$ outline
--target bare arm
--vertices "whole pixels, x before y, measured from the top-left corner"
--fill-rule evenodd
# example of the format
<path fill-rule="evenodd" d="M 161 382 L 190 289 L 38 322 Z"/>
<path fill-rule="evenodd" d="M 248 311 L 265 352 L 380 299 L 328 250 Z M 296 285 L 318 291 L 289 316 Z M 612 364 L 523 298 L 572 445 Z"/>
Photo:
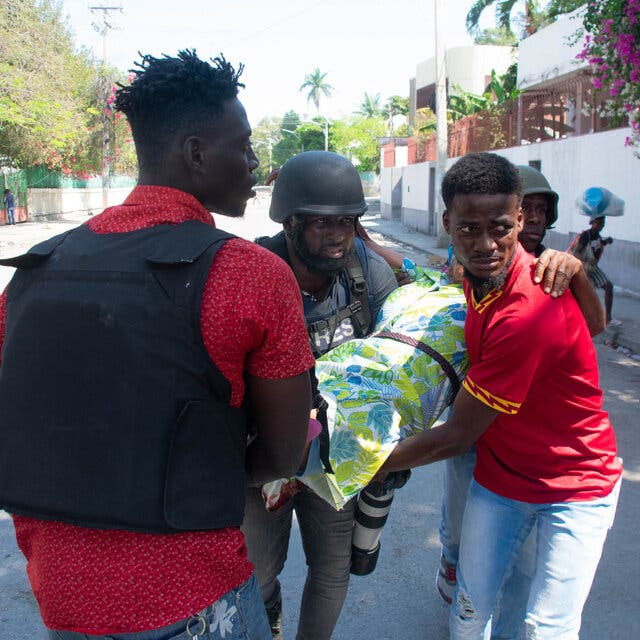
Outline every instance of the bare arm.
<path fill-rule="evenodd" d="M 569 286 L 576 299 L 589 329 L 591 336 L 597 335 L 603 331 L 606 325 L 605 313 L 595 289 L 590 282 L 580 259 L 566 252 L 546 249 L 537 260 L 534 278 L 535 282 L 543 282 L 544 291 L 555 297 L 561 296 Z"/>
<path fill-rule="evenodd" d="M 270 185 L 277 180 L 280 171 L 280 167 L 276 167 L 278 168 L 274 168 L 266 178 L 264 182 L 265 187 Z"/>
<path fill-rule="evenodd" d="M 592 337 L 601 333 L 606 328 L 606 321 L 605 312 L 595 289 L 582 266 L 579 271 L 571 280 L 570 288 L 579 305 Z"/>
<path fill-rule="evenodd" d="M 465 453 L 490 425 L 499 413 L 477 399 L 463 388 L 461 388 L 454 402 L 449 418 L 443 425 L 422 432 L 399 442 L 385 462 L 380 471 L 382 473 L 398 471 L 420 466 Z"/>
<path fill-rule="evenodd" d="M 404 257 L 396 251 L 382 246 L 371 239 L 366 230 L 358 219 L 356 226 L 356 233 L 364 242 L 367 247 L 372 251 L 382 257 L 393 270 L 399 285 L 401 286 L 412 281 L 409 276 L 403 268 L 403 263 Z"/>
<path fill-rule="evenodd" d="M 258 434 L 247 450 L 247 474 L 249 484 L 262 484 L 271 480 L 294 475 L 300 465 L 307 435 L 311 405 L 311 389 L 308 371 L 294 377 L 282 379 L 266 379 L 249 376 L 247 380 L 247 389 Z"/>

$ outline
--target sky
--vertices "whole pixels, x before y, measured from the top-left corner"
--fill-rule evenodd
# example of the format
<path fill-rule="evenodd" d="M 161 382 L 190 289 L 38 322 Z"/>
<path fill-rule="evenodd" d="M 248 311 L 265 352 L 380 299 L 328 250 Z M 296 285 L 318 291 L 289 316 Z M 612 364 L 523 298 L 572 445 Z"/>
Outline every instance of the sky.
<path fill-rule="evenodd" d="M 333 86 L 333 94 L 321 103 L 322 113 L 329 117 L 342 117 L 356 111 L 366 91 L 371 95 L 380 93 L 383 101 L 391 95 L 408 95 L 410 80 L 418 63 L 434 55 L 434 0 L 106 0 L 63 0 L 63 10 L 75 35 L 76 45 L 91 48 L 98 59 L 102 57 L 102 39 L 92 25 L 102 14 L 92 14 L 89 6 L 122 6 L 122 13 L 114 12 L 110 20 L 118 29 L 110 30 L 107 39 L 107 58 L 110 65 L 126 71 L 139 59 L 138 52 L 171 55 L 184 48 L 195 48 L 201 58 L 213 57 L 222 52 L 232 64 L 245 63 L 242 79 L 246 86 L 240 96 L 253 126 L 266 116 L 280 116 L 292 109 L 308 119 L 315 115 L 315 107 L 306 101 L 306 92 L 298 91 L 306 76 L 317 67 L 327 74 L 326 81 Z M 472 43 L 465 29 L 465 16 L 474 0 L 446 0 L 441 23 L 447 48 Z M 482 19 L 490 26 L 494 16 L 488 15 Z"/>

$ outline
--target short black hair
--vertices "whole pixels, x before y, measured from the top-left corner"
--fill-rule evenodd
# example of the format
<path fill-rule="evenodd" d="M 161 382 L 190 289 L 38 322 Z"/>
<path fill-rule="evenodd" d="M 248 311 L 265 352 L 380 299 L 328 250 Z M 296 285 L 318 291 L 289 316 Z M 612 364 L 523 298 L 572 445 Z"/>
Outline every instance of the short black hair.
<path fill-rule="evenodd" d="M 445 174 L 442 184 L 442 196 L 447 208 L 450 207 L 456 194 L 516 194 L 521 202 L 523 189 L 521 178 L 517 169 L 512 163 L 505 158 L 494 153 L 481 152 L 468 154 L 456 162 Z"/>
<path fill-rule="evenodd" d="M 134 77 L 130 85 L 121 85 L 115 96 L 115 108 L 125 114 L 130 124 L 137 151 L 139 164 L 148 168 L 154 168 L 162 164 L 163 154 L 175 134 L 186 126 L 193 127 L 194 134 L 210 122 L 212 113 L 219 114 L 222 110 L 224 101 L 237 97 L 239 87 L 245 86 L 238 81 L 244 67 L 241 63 L 236 70 L 221 54 L 209 62 L 199 59 L 195 50 L 186 49 L 178 52 L 177 57 L 164 56 L 160 58 L 141 54 L 142 60 L 135 63 L 136 68 L 130 70 Z"/>

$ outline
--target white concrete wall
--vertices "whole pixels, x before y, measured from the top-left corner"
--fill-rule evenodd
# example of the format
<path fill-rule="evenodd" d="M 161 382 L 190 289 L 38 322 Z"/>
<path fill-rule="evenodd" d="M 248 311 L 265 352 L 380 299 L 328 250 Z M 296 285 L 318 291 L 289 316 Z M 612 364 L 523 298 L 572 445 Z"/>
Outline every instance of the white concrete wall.
<path fill-rule="evenodd" d="M 507 46 L 483 45 L 450 48 L 445 53 L 450 92 L 455 93 L 454 85 L 458 85 L 464 90 L 478 94 L 482 94 L 486 87 L 485 77 L 490 75 L 493 68 L 498 75 L 503 75 L 515 59 L 515 49 Z M 436 83 L 436 71 L 435 56 L 418 64 L 416 68 L 416 85 L 417 89 Z"/>
<path fill-rule="evenodd" d="M 408 165 L 408 146 L 400 146 L 396 145 L 395 148 L 395 167 L 404 167 Z"/>
<path fill-rule="evenodd" d="M 393 167 L 391 168 L 384 168 L 381 170 L 380 191 L 380 208 L 382 217 L 388 219 L 395 218 L 399 219 L 402 203 L 402 188 L 403 172 L 408 167 Z"/>
<path fill-rule="evenodd" d="M 386 167 L 381 166 L 380 177 L 380 199 L 381 205 L 390 205 L 391 203 L 392 183 L 394 168 L 390 167 L 384 168 Z"/>
<path fill-rule="evenodd" d="M 634 157 L 632 150 L 624 145 L 625 137 L 631 134 L 627 128 L 501 150 L 500 153 L 516 164 L 528 164 L 530 160 L 540 160 L 543 173 L 560 196 L 558 221 L 555 227 L 557 232 L 563 233 L 580 232 L 588 226 L 588 218 L 578 212 L 575 201 L 579 193 L 592 186 L 606 187 L 626 202 L 626 212 L 623 217 L 607 219 L 606 234 L 612 237 L 640 243 L 640 226 L 637 212 L 640 201 L 640 160 Z"/>
<path fill-rule="evenodd" d="M 636 158 L 630 148 L 624 146 L 624 141 L 631 131 L 626 128 L 599 133 L 505 149 L 498 152 L 514 163 L 527 165 L 532 160 L 540 161 L 542 171 L 559 195 L 559 217 L 554 229 L 548 233 L 544 243 L 555 248 L 565 249 L 573 236 L 588 228 L 588 218 L 579 212 L 574 202 L 581 192 L 591 186 L 604 186 L 626 201 L 625 216 L 607 219 L 604 235 L 610 235 L 616 242 L 605 250 L 601 265 L 615 285 L 640 293 L 640 225 L 638 221 L 638 210 L 640 206 L 640 159 Z M 382 169 L 382 182 L 399 181 L 398 171 L 402 172 L 402 221 L 410 227 L 426 233 L 428 217 L 428 192 L 429 170 L 436 163 L 420 163 L 397 169 Z M 458 158 L 449 158 L 447 168 L 455 163 Z"/>
<path fill-rule="evenodd" d="M 407 166 L 403 172 L 402 191 L 403 189 L 402 200 L 401 221 L 408 227 L 419 231 L 423 233 L 428 233 L 429 229 L 429 174 L 428 167 L 431 163 L 421 163 Z"/>
<path fill-rule="evenodd" d="M 103 193 L 101 188 L 31 188 L 26 191 L 29 213 L 32 218 L 57 215 L 76 212 L 99 213 L 103 208 Z M 133 187 L 120 187 L 118 188 L 110 188 L 108 194 L 108 206 L 120 204 L 131 191 Z"/>
<path fill-rule="evenodd" d="M 518 62 L 518 88 L 527 89 L 555 79 L 560 76 L 585 68 L 589 65 L 583 61 L 576 60 L 576 56 L 582 49 L 583 39 L 571 45 L 569 41 L 575 33 L 582 25 L 580 17 L 583 10 L 579 9 L 572 13 L 559 16 L 556 22 L 526 38 L 519 43 Z"/>
<path fill-rule="evenodd" d="M 428 169 L 425 174 L 425 167 L 429 167 L 429 163 L 421 163 L 417 164 L 409 165 L 403 170 L 403 193 L 402 206 L 413 209 L 422 209 L 427 210 L 428 206 Z"/>

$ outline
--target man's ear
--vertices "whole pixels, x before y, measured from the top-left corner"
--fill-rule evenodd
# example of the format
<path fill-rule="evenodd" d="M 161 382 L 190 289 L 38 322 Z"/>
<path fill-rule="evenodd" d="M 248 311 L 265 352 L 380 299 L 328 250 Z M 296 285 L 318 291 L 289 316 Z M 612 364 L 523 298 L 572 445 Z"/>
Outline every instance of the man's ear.
<path fill-rule="evenodd" d="M 183 158 L 189 171 L 196 173 L 200 173 L 204 165 L 205 153 L 204 143 L 201 138 L 194 136 L 190 136 L 185 139 L 182 146 Z"/>
<path fill-rule="evenodd" d="M 442 220 L 445 231 L 450 235 L 451 235 L 449 213 L 447 209 L 445 209 L 443 213 Z"/>

